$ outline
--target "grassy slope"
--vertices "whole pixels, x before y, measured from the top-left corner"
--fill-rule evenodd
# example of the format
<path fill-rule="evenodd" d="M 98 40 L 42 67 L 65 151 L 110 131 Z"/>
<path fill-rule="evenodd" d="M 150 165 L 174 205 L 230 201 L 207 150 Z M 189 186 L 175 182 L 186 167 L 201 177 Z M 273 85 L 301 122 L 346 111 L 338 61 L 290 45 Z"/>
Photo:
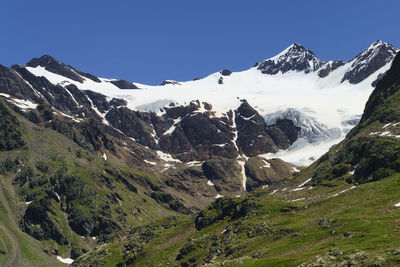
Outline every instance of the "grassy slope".
<path fill-rule="evenodd" d="M 135 263 L 139 266 L 153 266 L 178 265 L 182 262 L 189 262 L 189 258 L 195 258 L 195 264 L 201 264 L 210 254 L 213 241 L 221 244 L 224 238 L 229 240 L 228 244 L 220 246 L 222 253 L 216 256 L 212 261 L 216 265 L 225 261 L 226 264 L 234 266 L 242 263 L 249 266 L 258 265 L 297 265 L 313 259 L 317 256 L 325 254 L 331 249 L 337 249 L 348 255 L 358 250 L 363 250 L 371 255 L 382 256 L 390 263 L 400 263 L 400 256 L 392 255 L 392 251 L 400 245 L 400 212 L 393 204 L 400 202 L 400 198 L 398 194 L 400 187 L 400 175 L 397 174 L 383 180 L 361 185 L 352 190 L 335 197 L 310 203 L 302 202 L 296 202 L 292 203 L 274 200 L 272 196 L 263 191 L 258 192 L 258 196 L 247 196 L 261 206 L 260 214 L 234 220 L 224 220 L 207 227 L 199 231 L 188 231 L 194 228 L 193 221 L 185 223 L 160 235 L 145 246 L 143 255 L 138 257 Z M 252 231 L 245 226 L 256 225 L 263 223 L 274 231 L 250 238 L 247 234 Z M 195 248 L 180 261 L 175 260 L 185 243 L 193 243 Z M 232 227 L 231 232 L 238 232 L 230 236 L 225 232 Z M 228 256 L 229 246 L 234 252 Z M 159 252 L 150 256 L 151 251 Z"/>
<path fill-rule="evenodd" d="M 104 161 L 101 156 L 83 149 L 66 137 L 51 130 L 37 126 L 9 109 L 12 114 L 18 118 L 19 126 L 25 146 L 21 148 L 0 152 L 0 163 L 10 160 L 18 159 L 19 165 L 13 170 L 0 173 L 0 265 L 33 266 L 57 266 L 61 263 L 56 260 L 55 256 L 46 254 L 44 250 L 54 253 L 58 251 L 63 257 L 70 257 L 70 247 L 58 244 L 50 239 L 40 242 L 21 231 L 18 225 L 27 207 L 25 196 L 37 192 L 33 200 L 43 197 L 45 185 L 31 188 L 29 182 L 22 186 L 12 184 L 16 176 L 25 166 L 32 166 L 36 177 L 43 177 L 47 180 L 63 165 L 68 166 L 68 173 L 77 177 L 96 191 L 96 203 L 90 203 L 94 207 L 104 205 L 103 200 L 110 196 L 111 192 L 116 191 L 122 199 L 118 205 L 114 205 L 113 208 L 118 207 L 125 216 L 126 221 L 118 235 L 122 235 L 126 228 L 136 225 L 146 224 L 153 220 L 157 220 L 177 214 L 161 206 L 154 200 L 144 194 L 145 188 L 135 184 L 138 192 L 133 193 L 127 189 L 123 182 L 114 180 L 113 175 L 104 173 L 105 169 L 115 170 L 115 165 L 111 162 Z M 67 215 L 62 210 L 62 204 L 50 199 L 56 214 L 47 213 L 70 242 L 75 242 L 88 250 L 100 244 L 88 237 L 83 239 L 71 230 L 68 224 Z M 151 180 L 153 184 L 157 184 L 158 179 L 154 176 L 120 166 L 119 169 L 126 173 L 144 180 Z M 102 175 L 110 179 L 115 190 L 111 191 L 102 185 L 103 181 L 95 180 Z M 37 167 L 41 162 L 49 169 L 42 173 Z M 117 218 L 118 214 L 113 210 L 111 215 Z M 138 216 L 137 209 L 140 207 L 141 212 Z M 130 215 L 135 211 L 135 216 Z"/>

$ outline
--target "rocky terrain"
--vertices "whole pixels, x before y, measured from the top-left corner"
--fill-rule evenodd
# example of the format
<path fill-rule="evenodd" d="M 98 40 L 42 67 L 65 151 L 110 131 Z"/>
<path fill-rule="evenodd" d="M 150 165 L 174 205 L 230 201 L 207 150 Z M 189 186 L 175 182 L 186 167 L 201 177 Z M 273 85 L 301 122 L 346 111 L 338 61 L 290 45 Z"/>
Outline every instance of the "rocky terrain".
<path fill-rule="evenodd" d="M 251 70 L 267 77 L 277 75 L 314 75 L 327 80 L 336 71 L 342 71 L 340 83 L 350 86 L 376 86 L 367 102 L 362 116 L 343 116 L 338 127 L 321 123 L 309 109 L 292 108 L 266 113 L 250 98 L 236 97 L 236 106 L 221 110 L 219 104 L 194 98 L 189 101 L 163 101 L 147 110 L 132 107 L 131 96 L 137 92 L 151 90 L 144 85 L 121 80 L 100 78 L 78 70 L 49 56 L 33 59 L 25 65 L 0 66 L 0 264 L 38 266 L 71 263 L 76 266 L 161 266 L 165 263 L 175 266 L 258 264 L 273 265 L 279 264 L 308 266 L 338 264 L 375 266 L 399 263 L 396 231 L 397 210 L 395 186 L 399 180 L 397 125 L 400 121 L 398 92 L 400 57 L 393 58 L 398 49 L 379 41 L 349 62 L 333 61 L 325 63 L 304 47 L 294 44 L 275 57 L 259 63 Z M 317 144 L 337 139 L 346 138 L 309 166 L 298 166 L 276 157 L 280 153 L 290 153 L 302 143 Z M 216 74 L 216 86 L 228 86 L 237 73 L 225 69 Z M 163 84 L 164 90 L 186 84 L 167 80 Z M 159 254 L 151 256 L 155 249 Z"/>

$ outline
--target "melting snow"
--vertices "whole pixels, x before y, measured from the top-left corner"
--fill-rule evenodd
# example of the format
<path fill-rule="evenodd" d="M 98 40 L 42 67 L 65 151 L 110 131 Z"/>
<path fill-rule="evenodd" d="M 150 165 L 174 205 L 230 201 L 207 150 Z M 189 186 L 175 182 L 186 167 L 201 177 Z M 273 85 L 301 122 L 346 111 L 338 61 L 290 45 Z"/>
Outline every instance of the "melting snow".
<path fill-rule="evenodd" d="M 247 190 L 246 188 L 246 184 L 247 178 L 245 172 L 245 162 L 240 160 L 237 161 L 240 166 L 241 166 L 242 170 L 241 172 L 242 176 L 242 186 L 245 192 Z"/>
<path fill-rule="evenodd" d="M 208 179 L 207 185 L 212 186 L 214 186 L 214 184 L 209 180 Z"/>
<path fill-rule="evenodd" d="M 32 201 L 29 201 L 25 202 L 26 205 L 28 205 L 32 203 Z"/>
<path fill-rule="evenodd" d="M 400 201 L 399 203 L 397 203 L 393 206 L 397 207 L 400 207 Z"/>
<path fill-rule="evenodd" d="M 271 164 L 265 159 L 264 160 L 264 165 L 260 167 L 261 169 L 264 168 L 271 168 Z"/>
<path fill-rule="evenodd" d="M 305 182 L 304 182 L 298 186 L 298 188 L 302 187 L 306 184 L 312 180 L 312 178 L 307 179 Z"/>
<path fill-rule="evenodd" d="M 103 157 L 102 155 L 103 159 L 107 161 L 107 157 L 106 153 L 103 153 Z"/>
<path fill-rule="evenodd" d="M 215 196 L 216 199 L 224 197 L 222 195 L 218 194 Z"/>
<path fill-rule="evenodd" d="M 299 191 L 304 189 L 307 187 L 299 187 L 301 188 L 297 188 L 290 190 L 291 192 L 295 191 Z"/>
<path fill-rule="evenodd" d="M 38 105 L 28 100 L 19 99 L 15 98 L 13 98 L 9 95 L 4 93 L 0 93 L 0 96 L 6 97 L 8 102 L 9 102 L 17 106 L 23 110 L 31 109 L 35 109 L 37 106 Z"/>
<path fill-rule="evenodd" d="M 57 256 L 57 260 L 58 260 L 63 263 L 68 264 L 68 265 L 73 263 L 74 261 L 73 259 L 69 258 L 62 258 L 61 256 Z"/>
<path fill-rule="evenodd" d="M 305 198 L 298 198 L 300 199 L 291 200 L 291 202 L 295 202 L 305 200 Z"/>
<path fill-rule="evenodd" d="M 385 124 L 382 128 L 383 129 L 384 129 L 392 124 L 390 123 Z"/>
<path fill-rule="evenodd" d="M 157 163 L 155 162 L 149 161 L 145 159 L 144 158 L 144 162 L 148 163 L 146 164 L 157 165 Z"/>
<path fill-rule="evenodd" d="M 335 197 L 350 190 L 355 188 L 357 186 L 353 186 L 351 187 L 346 189 L 332 195 L 331 197 Z M 329 196 L 328 198 L 330 198 Z"/>
<path fill-rule="evenodd" d="M 158 154 L 159 158 L 165 161 L 170 162 L 183 163 L 179 160 L 174 158 L 169 154 L 165 153 L 161 151 L 157 151 L 157 156 Z"/>
<path fill-rule="evenodd" d="M 276 190 L 272 191 L 269 195 L 275 194 L 278 190 L 279 189 L 274 189 Z"/>
<path fill-rule="evenodd" d="M 202 164 L 202 162 L 200 161 L 193 161 L 185 163 L 190 167 L 195 166 L 201 166 Z"/>

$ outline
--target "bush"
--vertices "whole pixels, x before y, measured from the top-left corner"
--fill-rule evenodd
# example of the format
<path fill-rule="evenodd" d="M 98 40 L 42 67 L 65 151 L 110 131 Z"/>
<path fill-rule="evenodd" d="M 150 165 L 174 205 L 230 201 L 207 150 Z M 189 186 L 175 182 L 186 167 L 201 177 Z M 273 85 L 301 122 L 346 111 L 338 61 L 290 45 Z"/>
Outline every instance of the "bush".
<path fill-rule="evenodd" d="M 18 128 L 19 128 L 19 123 L 17 117 L 11 114 L 3 102 L 0 101 L 0 151 L 6 151 L 14 149 L 24 147 L 25 143 L 22 139 L 22 135 Z"/>

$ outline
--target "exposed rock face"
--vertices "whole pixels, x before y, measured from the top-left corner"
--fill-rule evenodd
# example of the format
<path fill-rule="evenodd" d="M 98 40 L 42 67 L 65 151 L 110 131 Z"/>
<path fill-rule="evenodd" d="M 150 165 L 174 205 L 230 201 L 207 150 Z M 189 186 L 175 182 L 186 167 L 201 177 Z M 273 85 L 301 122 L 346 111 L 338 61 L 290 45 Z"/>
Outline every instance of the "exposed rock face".
<path fill-rule="evenodd" d="M 235 145 L 232 141 L 234 137 L 233 129 L 229 123 L 230 119 L 226 114 L 221 117 L 216 117 L 211 109 L 211 105 L 202 103 L 195 101 L 186 106 L 179 106 L 170 108 L 166 108 L 166 114 L 161 118 L 168 124 L 163 127 L 156 126 L 157 129 L 163 129 L 160 133 L 160 146 L 163 150 L 173 154 L 182 154 L 180 159 L 184 161 L 198 159 L 207 159 L 214 155 L 217 155 L 229 158 L 233 158 L 237 157 L 237 151 Z"/>
<path fill-rule="evenodd" d="M 351 69 L 343 76 L 342 82 L 347 81 L 352 84 L 356 84 L 362 81 L 369 76 L 378 70 L 389 62 L 393 60 L 398 50 L 390 44 L 385 43 L 381 41 L 375 41 L 369 48 L 358 55 L 350 62 L 352 62 Z"/>
<path fill-rule="evenodd" d="M 156 148 L 156 143 L 154 139 L 151 134 L 154 131 L 151 127 L 151 113 L 146 113 L 136 112 L 129 109 L 125 107 L 122 107 L 117 109 L 115 108 L 112 109 L 107 113 L 106 118 L 113 127 L 120 130 L 128 136 L 134 138 L 137 142 L 150 148 Z"/>
<path fill-rule="evenodd" d="M 19 76 L 17 72 L 4 66 L 0 65 L 0 88 L 2 93 L 5 93 L 10 95 L 14 95 L 21 98 L 26 98 L 31 99 L 38 100 L 39 98 L 28 84 Z"/>
<path fill-rule="evenodd" d="M 222 69 L 224 70 L 220 71 L 221 75 L 226 76 L 230 76 L 232 73 L 233 72 L 228 69 Z"/>
<path fill-rule="evenodd" d="M 226 191 L 237 192 L 241 192 L 242 168 L 238 163 L 236 159 L 229 159 L 221 157 L 215 157 L 205 161 L 202 165 L 202 169 L 204 176 L 212 182 L 217 192 L 221 192 L 225 195 Z"/>
<path fill-rule="evenodd" d="M 62 63 L 52 57 L 48 55 L 45 55 L 39 58 L 34 58 L 30 61 L 26 65 L 34 68 L 40 66 L 51 72 L 61 75 L 75 81 L 81 82 L 81 84 L 84 80 L 75 72 L 73 68 Z"/>
<path fill-rule="evenodd" d="M 265 74 L 277 74 L 278 72 L 285 73 L 289 71 L 303 71 L 306 73 L 312 72 L 319 69 L 324 63 L 324 62 L 315 56 L 314 53 L 306 49 L 302 46 L 298 44 L 293 44 L 281 53 L 275 57 L 258 63 L 256 65 L 258 70 Z"/>
<path fill-rule="evenodd" d="M 110 83 L 114 84 L 116 86 L 121 89 L 139 89 L 135 84 L 128 82 L 124 80 L 117 80 L 113 81 L 110 81 Z"/>
<path fill-rule="evenodd" d="M 271 159 L 267 160 L 263 158 L 259 157 L 252 157 L 246 162 L 245 167 L 247 177 L 246 184 L 246 188 L 250 191 L 260 186 L 264 185 L 268 185 L 275 184 L 284 179 L 292 176 L 294 172 L 294 166 L 279 159 Z"/>
<path fill-rule="evenodd" d="M 281 128 L 274 125 L 268 127 L 262 116 L 244 100 L 241 105 L 236 111 L 235 121 L 236 123 L 238 136 L 237 143 L 240 150 L 247 156 L 254 156 L 271 152 L 276 152 L 280 148 L 285 149 L 297 139 L 294 132 L 299 131 L 297 127 L 286 122 L 281 122 Z M 287 134 L 287 133 L 291 135 L 290 139 Z"/>
<path fill-rule="evenodd" d="M 160 85 L 162 86 L 170 84 L 175 85 L 180 85 L 180 83 L 176 81 L 170 80 L 164 80 Z M 196 79 L 195 77 L 194 81 Z M 197 79 L 199 79 L 198 77 Z"/>
<path fill-rule="evenodd" d="M 276 124 L 279 129 L 289 138 L 290 144 L 292 144 L 298 139 L 299 133 L 301 129 L 300 127 L 295 126 L 293 121 L 289 119 L 283 118 L 285 119 L 281 119 L 277 120 Z"/>
<path fill-rule="evenodd" d="M 344 65 L 345 64 L 343 61 L 339 60 L 332 60 L 334 61 L 330 61 L 323 65 L 318 72 L 318 76 L 321 78 L 327 77 L 330 73 L 339 67 Z"/>

